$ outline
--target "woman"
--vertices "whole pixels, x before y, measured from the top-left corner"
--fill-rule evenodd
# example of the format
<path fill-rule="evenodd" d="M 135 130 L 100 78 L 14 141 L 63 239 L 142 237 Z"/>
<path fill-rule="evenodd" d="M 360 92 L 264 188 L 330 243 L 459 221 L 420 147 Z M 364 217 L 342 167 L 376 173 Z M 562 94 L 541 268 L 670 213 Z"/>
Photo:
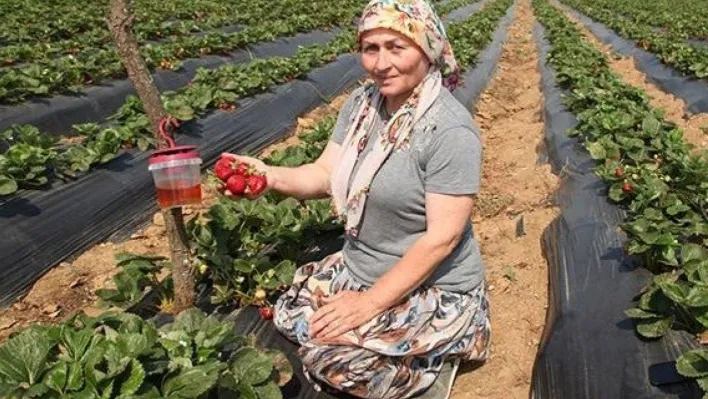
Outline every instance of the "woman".
<path fill-rule="evenodd" d="M 441 22 L 425 0 L 373 0 L 367 5 L 359 22 L 360 63 L 374 81 L 354 91 L 340 112 L 331 140 L 317 162 L 294 168 L 270 167 L 255 159 L 231 155 L 239 160 L 251 163 L 266 174 L 269 189 L 301 200 L 331 196 L 337 213 L 345 223 L 346 242 L 342 251 L 298 269 L 293 286 L 276 302 L 274 322 L 279 330 L 289 339 L 301 345 L 300 352 L 306 374 L 316 384 L 332 387 L 363 398 L 400 398 L 414 396 L 431 387 L 445 363 L 458 365 L 460 360 L 485 360 L 488 354 L 490 327 L 482 261 L 470 221 L 473 199 L 480 185 L 481 143 L 469 112 L 451 94 L 460 74 Z"/>

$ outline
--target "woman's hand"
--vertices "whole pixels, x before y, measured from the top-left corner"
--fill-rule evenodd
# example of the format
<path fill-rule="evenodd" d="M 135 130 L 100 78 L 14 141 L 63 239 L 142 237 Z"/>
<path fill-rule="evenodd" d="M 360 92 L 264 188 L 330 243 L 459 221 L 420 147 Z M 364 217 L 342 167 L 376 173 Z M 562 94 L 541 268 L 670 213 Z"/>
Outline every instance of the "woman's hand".
<path fill-rule="evenodd" d="M 379 307 L 376 302 L 372 300 L 366 292 L 352 291 L 343 291 L 330 297 L 322 298 L 325 305 L 319 308 L 312 316 L 309 321 L 309 334 L 312 339 L 332 339 L 363 325 L 378 315 L 384 310 Z"/>
<path fill-rule="evenodd" d="M 266 178 L 266 189 L 257 194 L 254 194 L 247 189 L 244 194 L 244 196 L 250 199 L 256 199 L 262 196 L 272 188 L 275 178 L 271 168 L 259 159 L 251 157 L 227 153 L 223 153 L 221 158 L 228 158 L 239 162 L 248 164 L 256 173 L 263 174 Z M 236 195 L 225 189 L 224 194 L 229 197 L 234 198 L 238 198 L 242 196 Z"/>

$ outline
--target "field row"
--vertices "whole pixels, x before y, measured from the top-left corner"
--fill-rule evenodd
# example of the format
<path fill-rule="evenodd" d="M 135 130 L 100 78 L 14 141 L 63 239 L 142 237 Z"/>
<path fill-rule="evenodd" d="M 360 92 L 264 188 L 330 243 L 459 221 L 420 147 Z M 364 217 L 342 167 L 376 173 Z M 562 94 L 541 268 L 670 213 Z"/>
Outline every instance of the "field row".
<path fill-rule="evenodd" d="M 673 328 L 701 334 L 708 330 L 708 249 L 708 159 L 705 153 L 693 153 L 683 138 L 683 132 L 675 125 L 665 120 L 660 110 L 652 108 L 646 93 L 625 83 L 609 69 L 607 58 L 593 46 L 561 11 L 544 0 L 534 0 L 539 19 L 545 27 L 552 47 L 548 61 L 555 69 L 558 84 L 567 91 L 564 106 L 577 117 L 578 125 L 569 133 L 579 138 L 598 165 L 595 172 L 609 185 L 608 198 L 626 209 L 627 217 L 621 228 L 629 236 L 626 251 L 656 276 L 642 291 L 636 307 L 626 311 L 627 315 L 636 321 L 638 333 L 647 338 L 659 338 Z M 687 376 L 704 378 L 698 382 L 704 389 L 708 387 L 708 370 L 704 368 L 707 350 L 685 353 L 678 361 L 678 371 Z"/>
<path fill-rule="evenodd" d="M 198 58 L 209 55 L 224 55 L 252 44 L 304 32 L 341 25 L 349 27 L 363 5 L 363 0 L 345 0 L 334 6 L 331 2 L 318 8 L 315 3 L 302 1 L 301 9 L 290 10 L 285 14 L 273 19 L 264 18 L 257 24 L 246 26 L 235 32 L 212 31 L 201 35 L 191 35 L 176 37 L 166 41 L 154 44 L 146 44 L 141 47 L 141 53 L 147 65 L 151 70 L 158 69 L 179 70 L 182 60 L 189 58 Z M 107 41 L 104 46 L 97 48 L 89 46 L 79 53 L 76 47 L 71 47 L 66 54 L 54 57 L 43 57 L 34 59 L 32 63 L 0 69 L 0 103 L 8 104 L 21 102 L 33 97 L 49 96 L 62 93 L 73 93 L 85 86 L 98 84 L 107 79 L 118 79 L 126 77 L 126 73 L 111 42 Z M 16 48 L 6 46 L 2 51 L 14 52 Z M 26 55 L 31 58 L 35 51 L 31 48 Z M 25 50 L 16 52 L 14 56 L 22 56 Z M 38 44 L 39 47 L 46 48 L 45 44 Z M 6 53 L 4 58 L 12 57 Z M 317 11 L 313 12 L 312 7 L 316 7 Z"/>
<path fill-rule="evenodd" d="M 657 29 L 656 25 L 651 24 L 650 20 L 655 11 L 649 11 L 643 18 L 641 13 L 642 7 L 638 7 L 638 13 L 634 14 L 635 1 L 628 0 L 623 2 L 576 0 L 561 0 L 562 2 L 583 13 L 595 20 L 602 23 L 623 37 L 634 41 L 639 47 L 657 55 L 662 62 L 676 69 L 685 75 L 701 79 L 708 79 L 708 45 L 695 44 L 686 41 L 686 30 L 677 27 L 694 26 L 706 28 L 705 20 L 708 15 L 708 5 L 704 2 L 696 2 L 696 7 L 701 11 L 693 13 L 694 17 L 688 17 L 686 12 L 679 16 L 672 14 L 666 30 Z M 690 36 L 701 37 L 705 34 L 692 30 Z M 696 16 L 704 22 L 698 23 L 691 22 Z M 626 15 L 627 10 L 632 10 L 634 17 Z M 684 34 L 676 34 L 677 31 Z"/>

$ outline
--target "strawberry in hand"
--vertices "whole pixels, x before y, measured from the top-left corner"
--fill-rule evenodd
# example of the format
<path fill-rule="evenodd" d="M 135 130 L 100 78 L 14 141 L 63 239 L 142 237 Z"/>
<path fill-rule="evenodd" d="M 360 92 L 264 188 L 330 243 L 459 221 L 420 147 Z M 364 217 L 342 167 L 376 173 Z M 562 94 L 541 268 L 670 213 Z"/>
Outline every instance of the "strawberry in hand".
<path fill-rule="evenodd" d="M 247 186 L 247 180 L 243 175 L 233 174 L 226 182 L 226 190 L 229 191 L 224 193 L 227 195 L 243 195 L 246 190 Z"/>
<path fill-rule="evenodd" d="M 221 158 L 216 164 L 214 168 L 214 173 L 221 181 L 225 182 L 236 172 L 233 165 L 234 161 L 230 159 L 226 158 Z"/>
<path fill-rule="evenodd" d="M 265 175 L 260 174 L 258 175 L 251 175 L 246 178 L 246 182 L 248 189 L 248 193 L 252 196 L 256 196 L 260 195 L 264 192 L 267 187 L 267 179 Z"/>

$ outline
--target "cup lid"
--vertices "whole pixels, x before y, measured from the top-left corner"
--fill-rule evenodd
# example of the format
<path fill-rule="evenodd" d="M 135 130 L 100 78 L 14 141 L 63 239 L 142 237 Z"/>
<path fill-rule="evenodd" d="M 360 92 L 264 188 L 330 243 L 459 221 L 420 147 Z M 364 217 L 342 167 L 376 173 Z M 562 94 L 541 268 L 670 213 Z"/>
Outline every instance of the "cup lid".
<path fill-rule="evenodd" d="M 199 152 L 195 146 L 185 145 L 183 146 L 179 146 L 162 149 L 152 152 L 149 158 L 149 165 L 170 161 L 177 160 L 199 159 Z"/>

